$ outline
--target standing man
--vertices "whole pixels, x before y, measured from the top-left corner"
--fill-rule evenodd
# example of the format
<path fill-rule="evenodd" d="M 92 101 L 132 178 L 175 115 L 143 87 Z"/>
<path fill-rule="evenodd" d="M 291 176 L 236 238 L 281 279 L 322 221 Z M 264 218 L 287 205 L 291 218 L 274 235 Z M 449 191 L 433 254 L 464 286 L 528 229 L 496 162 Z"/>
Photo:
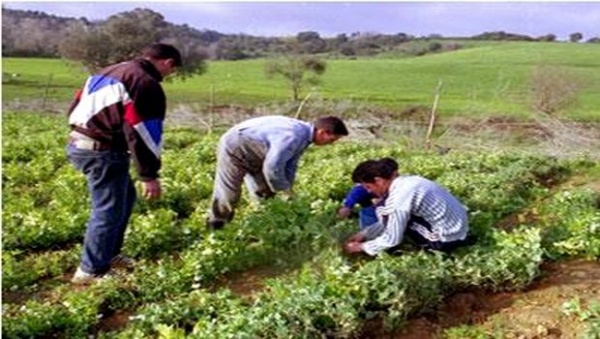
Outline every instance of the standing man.
<path fill-rule="evenodd" d="M 319 118 L 312 123 L 282 116 L 264 116 L 247 120 L 233 127 L 222 136 L 219 142 L 217 157 L 217 165 L 212 202 L 212 206 L 209 212 L 208 225 L 209 229 L 219 229 L 233 219 L 235 207 L 240 198 L 242 182 L 245 181 L 250 193 L 253 197 L 264 198 L 274 197 L 276 191 L 283 191 L 289 195 L 295 178 L 299 159 L 308 146 L 312 143 L 318 146 L 332 144 L 341 137 L 349 134 L 344 122 L 339 118 L 331 116 Z"/>
<path fill-rule="evenodd" d="M 378 196 L 387 196 L 384 205 L 376 209 L 376 213 L 380 222 L 363 230 L 349 238 L 344 249 L 349 253 L 357 253 L 364 252 L 369 255 L 374 256 L 401 243 L 404 235 L 408 235 L 419 247 L 426 249 L 447 252 L 472 243 L 472 239 L 467 237 L 468 229 L 467 210 L 454 196 L 437 184 L 425 178 L 418 176 L 399 176 L 386 163 L 386 159 L 365 161 L 357 166 L 352 175 L 353 181 L 359 183 L 372 193 Z"/>
<path fill-rule="evenodd" d="M 163 122 L 166 112 L 166 98 L 160 82 L 182 65 L 180 53 L 176 48 L 167 44 L 157 43 L 146 47 L 138 58 L 110 66 L 89 77 L 81 90 L 77 92 L 68 114 L 71 131 L 67 154 L 74 167 L 84 173 L 91 196 L 91 212 L 84 240 L 81 262 L 72 279 L 73 284 L 86 284 L 103 277 L 115 265 L 132 266 L 134 261 L 121 254 L 125 231 L 136 199 L 136 189 L 129 174 L 130 156 L 134 160 L 142 185 L 142 196 L 147 199 L 160 198 L 161 186 L 158 178 L 161 162 Z"/>

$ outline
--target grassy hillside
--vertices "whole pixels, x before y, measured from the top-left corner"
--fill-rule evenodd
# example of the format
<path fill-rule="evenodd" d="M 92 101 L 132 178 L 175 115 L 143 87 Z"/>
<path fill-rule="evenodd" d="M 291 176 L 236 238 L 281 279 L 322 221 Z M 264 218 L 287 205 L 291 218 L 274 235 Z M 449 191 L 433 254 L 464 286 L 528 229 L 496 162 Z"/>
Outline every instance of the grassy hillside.
<path fill-rule="evenodd" d="M 600 105 L 600 72 L 593 72 L 600 67 L 600 45 L 593 44 L 511 42 L 486 44 L 452 52 L 412 58 L 383 58 L 348 60 L 329 60 L 327 71 L 322 78 L 322 84 L 314 89 L 324 99 L 379 106 L 398 111 L 414 105 L 431 105 L 438 81 L 444 81 L 439 110 L 446 115 L 477 116 L 502 115 L 525 117 L 531 110 L 530 76 L 533 69 L 540 66 L 555 66 L 581 87 L 577 104 L 568 109 L 567 116 L 580 119 L 597 120 L 596 110 Z M 278 78 L 267 79 L 264 72 L 265 60 L 247 60 L 231 62 L 219 61 L 209 63 L 208 72 L 204 75 L 184 82 L 174 81 L 164 85 L 171 103 L 198 103 L 205 106 L 210 102 L 212 86 L 216 105 L 230 104 L 248 106 L 289 100 L 290 94 L 286 81 Z M 51 60 L 3 58 L 3 92 L 2 97 L 4 101 L 39 99 L 45 97 L 57 101 L 68 101 L 76 87 L 82 83 L 86 74 L 80 68 L 67 65 L 64 61 Z M 18 73 L 19 77 L 12 79 L 8 76 L 13 73 Z"/>

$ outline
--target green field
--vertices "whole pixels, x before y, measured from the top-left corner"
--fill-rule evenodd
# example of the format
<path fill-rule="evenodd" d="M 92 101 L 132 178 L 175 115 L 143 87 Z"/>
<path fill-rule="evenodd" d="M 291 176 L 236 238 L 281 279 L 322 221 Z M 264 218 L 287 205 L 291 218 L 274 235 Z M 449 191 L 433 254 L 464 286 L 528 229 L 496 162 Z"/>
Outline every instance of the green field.
<path fill-rule="evenodd" d="M 585 120 L 600 120 L 597 110 L 600 105 L 600 72 L 595 71 L 600 68 L 600 44 L 521 42 L 483 43 L 457 51 L 411 58 L 333 59 L 327 61 L 327 71 L 322 77 L 322 83 L 313 89 L 320 99 L 337 102 L 348 102 L 350 106 L 376 107 L 395 112 L 399 112 L 411 106 L 431 106 L 438 81 L 443 81 L 439 112 L 445 115 L 475 117 L 500 115 L 527 118 L 531 112 L 530 76 L 533 69 L 542 66 L 556 67 L 569 76 L 580 86 L 577 102 L 563 113 L 568 117 Z M 235 105 L 248 107 L 289 101 L 290 91 L 285 81 L 279 78 L 268 79 L 264 74 L 265 59 L 229 62 L 212 60 L 205 75 L 184 81 L 168 82 L 165 86 L 171 105 L 179 103 L 206 106 L 211 103 L 211 89 L 214 89 L 214 104 L 219 105 Z M 44 98 L 56 102 L 68 102 L 74 91 L 84 80 L 86 73 L 77 67 L 60 60 L 4 58 L 2 62 L 3 70 L 3 103 Z M 20 74 L 16 79 L 9 78 L 12 73 Z M 302 95 L 306 95 L 311 89 L 305 89 Z"/>
<path fill-rule="evenodd" d="M 68 282 L 78 264 L 89 204 L 84 176 L 73 168 L 64 154 L 69 131 L 63 116 L 34 113 L 3 113 L 2 137 L 2 338 L 316 338 L 378 338 L 369 334 L 378 327 L 392 334 L 401 331 L 407 318 L 439 307 L 445 297 L 464 290 L 508 291 L 526 288 L 542 273 L 544 264 L 571 258 L 586 258 L 595 263 L 600 255 L 600 216 L 597 193 L 588 187 L 572 184 L 578 181 L 598 183 L 599 163 L 582 159 L 565 160 L 521 152 L 479 152 L 453 151 L 444 156 L 425 152 L 411 152 L 398 144 L 383 146 L 344 139 L 328 147 L 310 147 L 301 160 L 292 199 L 273 198 L 255 206 L 244 195 L 233 222 L 218 233 L 205 230 L 205 220 L 212 190 L 218 135 L 181 128 L 166 130 L 161 177 L 164 193 L 159 201 L 138 200 L 126 234 L 124 252 L 139 261 L 133 271 L 116 270 L 117 275 L 82 289 Z M 417 251 L 407 240 L 397 252 L 384 254 L 375 260 L 347 257 L 340 252 L 340 242 L 358 229 L 357 220 L 338 220 L 334 215 L 351 183 L 350 174 L 359 161 L 387 156 L 399 159 L 402 173 L 418 174 L 433 179 L 454 193 L 470 209 L 470 228 L 478 243 L 447 256 Z M 590 339 L 599 337 L 600 302 L 589 302 L 574 310 L 587 316 L 572 321 L 577 327 L 560 327 L 565 338 L 575 338 L 574 333 L 588 333 Z M 517 338 L 521 331 L 497 328 L 483 336 L 480 329 L 460 326 L 438 334 L 445 338 Z M 231 287 L 244 280 L 261 281 L 264 287 L 248 289 L 243 294 Z M 580 294 L 567 293 L 558 300 L 573 303 Z M 512 224 L 500 223 L 509 216 L 518 216 Z M 262 269 L 270 273 L 265 280 L 258 273 Z M 529 330 L 539 331 L 539 322 Z M 382 321 L 373 329 L 375 319 Z"/>

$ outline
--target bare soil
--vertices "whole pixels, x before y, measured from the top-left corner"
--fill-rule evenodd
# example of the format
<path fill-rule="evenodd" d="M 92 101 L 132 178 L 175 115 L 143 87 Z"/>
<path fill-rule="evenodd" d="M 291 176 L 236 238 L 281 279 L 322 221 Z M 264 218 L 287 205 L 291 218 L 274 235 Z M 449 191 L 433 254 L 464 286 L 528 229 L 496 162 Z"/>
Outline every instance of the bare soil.
<path fill-rule="evenodd" d="M 237 295 L 244 298 L 251 299 L 253 294 L 257 293 L 264 289 L 266 282 L 269 278 L 274 278 L 289 272 L 291 270 L 275 266 L 266 266 L 262 267 L 258 267 L 242 272 L 231 274 L 225 277 L 215 285 L 215 288 L 227 288 Z"/>
<path fill-rule="evenodd" d="M 367 333 L 363 338 L 381 338 L 414 339 L 443 338 L 443 330 L 461 325 L 477 325 L 491 336 L 495 334 L 507 338 L 577 338 L 583 331 L 583 324 L 574 317 L 566 315 L 562 310 L 563 304 L 578 296 L 584 304 L 593 300 L 600 301 L 600 263 L 596 261 L 572 260 L 566 262 L 543 264 L 543 275 L 523 292 L 505 292 L 491 293 L 481 290 L 463 291 L 447 297 L 442 305 L 433 313 L 410 319 L 407 324 L 401 331 L 394 333 Z"/>
<path fill-rule="evenodd" d="M 92 332 L 96 333 L 101 332 L 106 332 L 117 331 L 121 330 L 125 328 L 129 321 L 129 317 L 133 315 L 134 312 L 127 310 L 116 310 L 116 311 L 103 315 L 103 316 Z"/>
<path fill-rule="evenodd" d="M 378 319 L 366 323 L 359 337 L 363 339 L 426 339 L 443 338 L 444 330 L 463 325 L 478 325 L 491 336 L 495 334 L 505 338 L 574 338 L 583 331 L 582 323 L 562 312 L 562 305 L 577 296 L 584 302 L 595 300 L 600 301 L 600 262 L 575 259 L 567 261 L 543 264 L 541 268 L 542 275 L 525 290 L 513 292 L 495 292 L 478 289 L 473 289 L 457 292 L 447 297 L 439 307 L 433 311 L 409 319 L 402 329 L 395 332 L 386 332 Z M 281 275 L 281 269 L 262 267 L 228 277 L 221 285 L 243 298 L 250 298 L 264 287 L 264 280 Z"/>

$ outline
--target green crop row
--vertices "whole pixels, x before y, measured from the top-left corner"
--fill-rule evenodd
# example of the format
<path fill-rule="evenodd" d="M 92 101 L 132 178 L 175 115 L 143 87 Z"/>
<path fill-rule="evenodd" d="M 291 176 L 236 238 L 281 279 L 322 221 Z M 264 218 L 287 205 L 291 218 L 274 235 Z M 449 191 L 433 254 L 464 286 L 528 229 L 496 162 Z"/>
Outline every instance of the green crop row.
<path fill-rule="evenodd" d="M 64 152 L 67 130 L 62 117 L 5 113 L 3 128 L 3 167 L 11 169 L 3 172 L 3 292 L 30 294 L 31 298 L 11 299 L 3 304 L 3 335 L 9 338 L 61 336 L 77 338 L 87 335 L 128 338 L 155 337 L 160 334 L 173 338 L 271 337 L 276 338 L 343 337 L 358 335 L 365 322 L 377 319 L 394 328 L 407 316 L 436 306 L 447 293 L 472 285 L 495 289 L 525 287 L 537 274 L 542 260 L 578 255 L 597 258 L 600 241 L 596 194 L 587 191 L 553 192 L 548 186 L 564 181 L 581 163 L 535 155 L 506 153 L 476 154 L 451 153 L 444 156 L 407 152 L 397 145 L 372 147 L 366 143 L 345 141 L 326 148 L 311 147 L 301 161 L 294 196 L 290 201 L 276 198 L 256 206 L 244 198 L 234 221 L 221 232 L 209 233 L 204 224 L 212 186 L 217 135 L 178 129 L 166 132 L 163 175 L 164 197 L 156 202 L 138 201 L 127 234 L 124 251 L 139 260 L 134 272 L 93 286 L 86 290 L 74 290 L 62 282 L 76 267 L 89 206 L 84 178 L 68 164 Z M 414 252 L 407 243 L 397 256 L 389 254 L 375 260 L 352 260 L 340 254 L 339 243 L 357 228 L 354 221 L 337 221 L 334 213 L 352 183 L 349 176 L 357 162 L 386 155 L 398 159 L 401 173 L 418 174 L 436 180 L 451 190 L 470 208 L 471 227 L 479 242 L 450 256 Z M 255 293 L 251 300 L 241 298 L 215 283 L 235 273 L 263 266 L 277 266 L 297 269 L 288 275 L 268 280 L 263 291 Z M 545 202 L 535 219 L 527 219 L 509 231 L 494 227 L 498 220 L 540 201 Z M 120 309 L 131 316 L 124 329 L 112 332 L 98 331 L 103 318 Z"/>

